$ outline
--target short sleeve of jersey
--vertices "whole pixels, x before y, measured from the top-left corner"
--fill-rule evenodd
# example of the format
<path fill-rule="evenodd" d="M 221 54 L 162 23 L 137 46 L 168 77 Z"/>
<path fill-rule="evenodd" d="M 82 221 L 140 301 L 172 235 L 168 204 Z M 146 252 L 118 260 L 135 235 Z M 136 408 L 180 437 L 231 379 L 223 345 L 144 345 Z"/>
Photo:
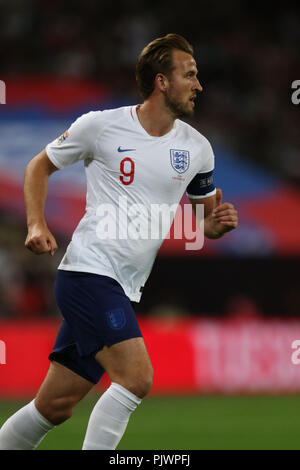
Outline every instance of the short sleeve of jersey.
<path fill-rule="evenodd" d="M 95 144 L 98 135 L 101 130 L 101 124 L 104 119 L 98 118 L 102 115 L 102 111 L 93 112 L 93 111 L 79 117 L 64 133 L 46 146 L 46 152 L 49 158 L 57 168 L 62 169 L 81 160 L 94 157 L 95 149 Z"/>
<path fill-rule="evenodd" d="M 201 166 L 198 172 L 193 179 L 188 185 L 186 193 L 188 197 L 193 198 L 202 198 L 212 196 L 216 193 L 216 190 L 213 181 L 214 160 L 215 160 L 213 151 L 211 146 L 208 140 L 204 138 L 201 157 Z"/>

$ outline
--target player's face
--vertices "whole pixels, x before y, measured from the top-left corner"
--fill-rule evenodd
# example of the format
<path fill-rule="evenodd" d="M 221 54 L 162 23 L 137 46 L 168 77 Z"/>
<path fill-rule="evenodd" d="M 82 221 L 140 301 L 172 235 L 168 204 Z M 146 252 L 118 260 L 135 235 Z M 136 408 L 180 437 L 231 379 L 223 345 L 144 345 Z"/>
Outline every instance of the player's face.
<path fill-rule="evenodd" d="M 179 117 L 190 116 L 194 114 L 195 100 L 198 92 L 202 91 L 202 88 L 197 78 L 197 72 L 198 74 L 196 63 L 193 57 L 189 54 L 183 51 L 177 50 L 173 50 L 173 64 L 174 68 L 171 75 L 168 80 L 168 85 L 164 95 L 165 97 L 165 103 L 175 117 Z"/>

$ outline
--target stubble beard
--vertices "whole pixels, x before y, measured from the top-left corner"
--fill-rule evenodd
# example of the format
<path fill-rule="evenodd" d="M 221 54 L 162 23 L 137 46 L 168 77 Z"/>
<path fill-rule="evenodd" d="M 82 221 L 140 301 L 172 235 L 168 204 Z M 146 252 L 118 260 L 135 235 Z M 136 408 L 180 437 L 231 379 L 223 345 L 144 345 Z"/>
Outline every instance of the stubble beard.
<path fill-rule="evenodd" d="M 190 117 L 194 115 L 194 108 L 188 108 L 188 104 L 178 101 L 175 99 L 171 97 L 169 93 L 165 93 L 164 95 L 165 103 L 166 107 L 170 110 L 174 119 L 182 118 L 186 117 Z"/>

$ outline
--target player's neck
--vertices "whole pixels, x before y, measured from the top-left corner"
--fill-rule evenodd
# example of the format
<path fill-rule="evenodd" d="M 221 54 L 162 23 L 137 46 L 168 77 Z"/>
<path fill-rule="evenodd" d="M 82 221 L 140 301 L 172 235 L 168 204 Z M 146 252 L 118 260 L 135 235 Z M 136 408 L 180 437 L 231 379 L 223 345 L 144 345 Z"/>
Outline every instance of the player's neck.
<path fill-rule="evenodd" d="M 150 136 L 160 137 L 170 132 L 173 127 L 175 118 L 170 114 L 169 110 L 162 106 L 160 106 L 150 100 L 146 100 L 142 105 L 137 106 L 137 115 L 141 125 L 146 131 Z"/>

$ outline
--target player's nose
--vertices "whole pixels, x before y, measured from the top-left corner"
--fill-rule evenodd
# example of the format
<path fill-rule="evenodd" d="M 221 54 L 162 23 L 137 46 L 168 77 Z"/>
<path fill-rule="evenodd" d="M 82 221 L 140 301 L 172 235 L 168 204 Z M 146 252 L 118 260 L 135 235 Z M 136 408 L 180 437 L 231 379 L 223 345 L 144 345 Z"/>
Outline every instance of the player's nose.
<path fill-rule="evenodd" d="M 196 81 L 196 90 L 200 92 L 204 91 L 203 90 L 203 88 L 200 83 L 198 79 Z"/>
<path fill-rule="evenodd" d="M 200 83 L 198 79 L 198 78 L 195 77 L 195 79 L 193 83 L 193 87 L 192 88 L 193 92 L 202 92 L 203 88 Z"/>

